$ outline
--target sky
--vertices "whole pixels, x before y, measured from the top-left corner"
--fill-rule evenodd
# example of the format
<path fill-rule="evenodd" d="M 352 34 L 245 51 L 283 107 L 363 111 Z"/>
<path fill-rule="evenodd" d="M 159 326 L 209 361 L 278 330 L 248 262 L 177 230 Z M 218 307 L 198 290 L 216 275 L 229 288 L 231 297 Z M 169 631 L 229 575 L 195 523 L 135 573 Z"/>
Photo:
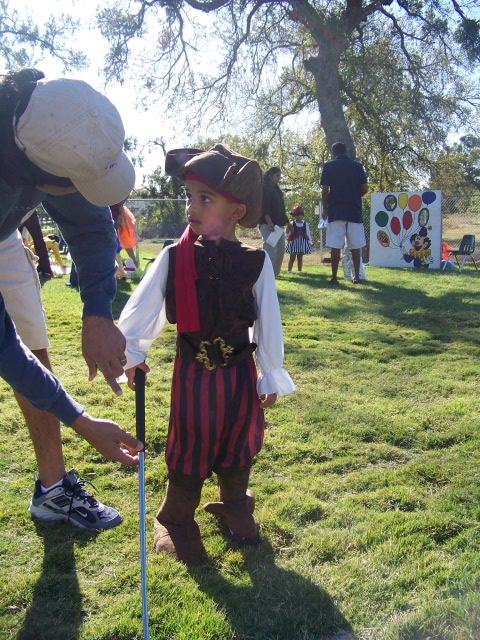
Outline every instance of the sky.
<path fill-rule="evenodd" d="M 90 67 L 85 71 L 65 73 L 60 62 L 46 55 L 35 61 L 35 66 L 46 74 L 47 78 L 63 76 L 74 77 L 86 81 L 109 98 L 121 114 L 127 136 L 136 138 L 141 146 L 158 137 L 165 140 L 167 149 L 185 145 L 184 141 L 178 140 L 174 131 L 175 123 L 163 114 L 158 107 L 144 111 L 135 106 L 136 94 L 131 82 L 127 80 L 124 85 L 110 84 L 106 86 L 101 73 L 106 47 L 100 33 L 90 30 L 87 23 L 95 16 L 95 10 L 102 0 L 24 0 L 23 6 L 39 26 L 47 21 L 50 15 L 70 14 L 75 18 L 81 18 L 85 26 L 78 32 L 76 40 L 71 44 L 85 53 L 91 62 Z M 151 172 L 160 165 L 163 167 L 163 152 L 158 149 L 152 153 L 144 152 L 144 167 L 137 169 L 137 186 L 140 186 L 144 176 Z M 16 9 L 21 10 L 18 4 Z"/>
<path fill-rule="evenodd" d="M 76 40 L 72 42 L 72 47 L 83 51 L 90 60 L 90 66 L 86 71 L 64 73 L 61 63 L 46 55 L 40 60 L 35 60 L 35 66 L 44 72 L 47 77 L 57 77 L 61 75 L 67 75 L 79 78 L 88 82 L 95 88 L 108 96 L 120 112 L 126 131 L 126 135 L 137 139 L 139 148 L 156 138 L 161 138 L 165 141 L 167 150 L 189 145 L 183 134 L 181 114 L 176 114 L 175 118 L 164 113 L 159 105 L 152 107 L 146 111 L 136 105 L 137 95 L 132 82 L 126 79 L 124 85 L 114 84 L 105 85 L 101 70 L 103 66 L 106 45 L 100 33 L 91 29 L 90 25 L 94 18 L 98 6 L 107 4 L 107 0 L 25 0 L 21 3 L 10 0 L 11 4 L 20 12 L 27 11 L 38 25 L 45 23 L 51 15 L 69 14 L 81 20 L 85 26 L 78 32 Z M 137 168 L 137 187 L 141 186 L 146 176 L 159 166 L 163 167 L 163 151 L 156 146 L 151 153 L 144 151 L 144 168 Z M 158 36 L 154 26 L 151 34 L 145 37 L 145 45 L 147 48 L 149 39 Z M 461 132 L 452 132 L 448 143 L 458 139 Z M 313 114 L 312 118 L 318 118 L 318 114 Z M 304 114 L 301 121 L 305 120 Z"/>

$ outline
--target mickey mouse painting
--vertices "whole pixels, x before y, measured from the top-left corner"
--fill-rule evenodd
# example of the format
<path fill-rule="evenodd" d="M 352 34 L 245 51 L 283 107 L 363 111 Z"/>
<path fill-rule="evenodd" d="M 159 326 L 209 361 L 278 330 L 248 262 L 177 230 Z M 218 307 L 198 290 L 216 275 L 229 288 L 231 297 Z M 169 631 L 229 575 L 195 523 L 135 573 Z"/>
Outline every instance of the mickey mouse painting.
<path fill-rule="evenodd" d="M 402 245 L 403 259 L 408 263 L 413 262 L 413 268 L 429 268 L 430 264 L 433 263 L 433 258 L 431 255 L 431 241 L 428 235 L 428 229 L 422 225 L 417 232 L 410 236 L 409 240 L 412 246 L 408 253 Z"/>

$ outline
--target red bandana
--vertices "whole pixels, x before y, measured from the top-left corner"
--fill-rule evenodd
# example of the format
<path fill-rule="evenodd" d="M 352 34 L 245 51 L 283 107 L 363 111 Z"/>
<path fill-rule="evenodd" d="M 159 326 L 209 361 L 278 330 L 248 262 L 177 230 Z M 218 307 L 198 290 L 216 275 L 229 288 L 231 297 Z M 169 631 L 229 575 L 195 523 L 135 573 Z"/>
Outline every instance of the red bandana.
<path fill-rule="evenodd" d="M 193 172 L 188 172 L 184 178 L 185 181 L 189 180 L 193 181 L 197 181 L 207 186 L 221 195 L 229 201 L 235 203 L 240 203 L 241 201 L 229 193 L 223 190 L 218 190 L 213 188 L 208 182 L 208 181 L 197 174 Z"/>
<path fill-rule="evenodd" d="M 178 333 L 195 332 L 200 330 L 197 293 L 195 283 L 197 277 L 194 259 L 194 243 L 198 237 L 188 225 L 177 245 L 176 256 L 175 285 L 177 328 Z M 188 172 L 183 179 L 197 181 L 208 186 L 231 202 L 239 203 L 239 200 L 226 191 L 213 189 L 207 181 L 194 172 Z"/>
<path fill-rule="evenodd" d="M 176 254 L 175 285 L 176 314 L 177 320 L 177 330 L 179 333 L 192 332 L 200 331 L 200 326 L 197 295 L 195 283 L 197 277 L 194 259 L 194 244 L 198 236 L 187 226 L 177 245 Z"/>

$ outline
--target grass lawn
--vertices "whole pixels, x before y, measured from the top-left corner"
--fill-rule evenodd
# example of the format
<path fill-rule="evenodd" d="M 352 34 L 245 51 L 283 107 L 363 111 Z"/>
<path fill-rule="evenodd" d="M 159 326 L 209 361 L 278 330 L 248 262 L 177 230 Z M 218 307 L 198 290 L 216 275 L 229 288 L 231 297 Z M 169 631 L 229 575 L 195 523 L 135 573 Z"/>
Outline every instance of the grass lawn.
<path fill-rule="evenodd" d="M 147 381 L 147 442 L 146 479 L 149 623 L 151 640 L 330 640 L 365 639 L 472 640 L 480 638 L 480 429 L 478 384 L 480 347 L 480 275 L 470 265 L 461 273 L 367 268 L 368 283 L 355 287 L 348 282 L 331 288 L 329 266 L 308 263 L 303 276 L 282 274 L 277 281 L 285 333 L 285 364 L 299 390 L 268 409 L 264 447 L 255 461 L 250 485 L 256 496 L 262 543 L 258 548 L 242 549 L 222 538 L 213 517 L 200 509 L 196 512 L 209 558 L 194 570 L 152 552 L 153 518 L 165 490 L 164 450 L 168 425 L 170 380 L 174 351 L 174 329 L 169 326 L 151 350 L 148 361 L 152 370 Z M 138 518 L 138 472 L 106 461 L 67 427 L 63 428 L 66 464 L 95 485 L 99 499 L 118 508 L 125 520 L 119 528 L 96 535 L 83 533 L 64 524 L 32 522 L 27 511 L 36 465 L 21 414 L 8 387 L 0 382 L 1 420 L 0 441 L 0 638 L 26 640 L 130 640 L 142 638 Z M 60 277 L 43 285 L 54 369 L 66 387 L 93 415 L 111 418 L 134 431 L 134 397 L 126 387 L 121 398 L 114 397 L 100 375 L 90 384 L 80 349 L 80 300 L 77 292 L 66 287 Z M 130 281 L 121 281 L 116 302 L 117 316 L 135 285 Z M 217 499 L 214 477 L 205 483 L 203 501 Z"/>

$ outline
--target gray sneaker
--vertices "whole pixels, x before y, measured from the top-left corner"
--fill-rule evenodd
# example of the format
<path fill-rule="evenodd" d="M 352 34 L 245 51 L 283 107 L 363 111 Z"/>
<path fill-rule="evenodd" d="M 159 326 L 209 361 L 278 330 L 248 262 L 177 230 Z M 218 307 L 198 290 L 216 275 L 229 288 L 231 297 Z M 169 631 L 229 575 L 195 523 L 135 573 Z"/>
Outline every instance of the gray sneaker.
<path fill-rule="evenodd" d="M 122 523 L 122 518 L 116 510 L 102 504 L 84 490 L 85 481 L 76 477 L 73 469 L 65 474 L 62 485 L 54 488 L 45 493 L 41 492 L 40 479 L 35 481 L 35 491 L 28 509 L 31 514 L 36 518 L 47 521 L 67 521 L 71 524 L 82 529 L 93 530 L 110 529 Z"/>

